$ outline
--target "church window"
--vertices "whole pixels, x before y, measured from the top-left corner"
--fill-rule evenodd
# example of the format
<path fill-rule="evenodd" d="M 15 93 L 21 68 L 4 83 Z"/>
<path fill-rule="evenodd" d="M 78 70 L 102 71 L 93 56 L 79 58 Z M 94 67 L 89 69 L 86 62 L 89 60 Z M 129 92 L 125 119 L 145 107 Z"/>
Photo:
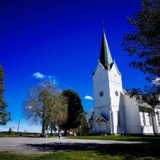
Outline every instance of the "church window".
<path fill-rule="evenodd" d="M 145 112 L 143 110 L 142 114 L 143 124 L 146 125 Z"/>
<path fill-rule="evenodd" d="M 152 125 L 152 115 L 153 114 L 149 113 L 149 123 L 151 127 Z"/>
<path fill-rule="evenodd" d="M 116 90 L 115 95 L 118 96 L 118 91 L 117 92 Z"/>
<path fill-rule="evenodd" d="M 100 97 L 102 97 L 104 93 L 103 92 L 102 90 L 99 94 Z"/>
<path fill-rule="evenodd" d="M 159 127 L 160 125 L 160 112 L 158 112 L 157 114 L 158 122 Z"/>

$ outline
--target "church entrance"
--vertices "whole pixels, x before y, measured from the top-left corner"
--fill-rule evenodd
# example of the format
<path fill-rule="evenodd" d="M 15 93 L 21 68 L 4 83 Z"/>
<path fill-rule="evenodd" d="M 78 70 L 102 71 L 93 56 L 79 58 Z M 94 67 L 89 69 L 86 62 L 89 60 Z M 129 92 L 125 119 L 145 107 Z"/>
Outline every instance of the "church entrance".
<path fill-rule="evenodd" d="M 110 133 L 110 128 L 109 121 L 100 120 L 102 121 L 99 123 L 99 133 L 107 134 Z"/>
<path fill-rule="evenodd" d="M 104 122 L 100 123 L 100 131 L 98 132 L 102 133 L 106 133 L 106 124 L 107 123 Z"/>

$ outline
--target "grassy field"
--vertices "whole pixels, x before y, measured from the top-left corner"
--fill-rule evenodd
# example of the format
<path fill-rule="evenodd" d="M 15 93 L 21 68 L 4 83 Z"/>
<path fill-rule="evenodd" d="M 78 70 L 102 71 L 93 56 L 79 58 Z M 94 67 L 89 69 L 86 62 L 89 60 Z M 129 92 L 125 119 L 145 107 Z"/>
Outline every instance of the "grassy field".
<path fill-rule="evenodd" d="M 71 136 L 67 138 L 76 139 L 81 139 L 96 140 L 110 140 L 125 141 L 134 141 L 149 142 L 155 142 L 159 141 L 160 143 L 160 136 L 152 136 L 150 135 L 146 136 L 148 135 L 144 136 L 121 136 L 117 135 L 115 136 L 110 135 L 106 136 Z"/>
<path fill-rule="evenodd" d="M 13 154 L 6 152 L 0 152 L 0 160 L 156 160 L 160 159 L 160 137 L 158 136 L 123 136 L 125 137 L 117 136 L 94 136 L 80 137 L 76 136 L 78 137 L 68 137 L 70 138 L 91 139 L 112 140 L 120 140 L 143 141 L 148 143 L 136 144 L 125 144 L 104 145 L 100 147 L 87 149 L 83 150 L 76 150 L 65 152 L 60 152 L 47 154 L 39 155 L 25 155 Z"/>

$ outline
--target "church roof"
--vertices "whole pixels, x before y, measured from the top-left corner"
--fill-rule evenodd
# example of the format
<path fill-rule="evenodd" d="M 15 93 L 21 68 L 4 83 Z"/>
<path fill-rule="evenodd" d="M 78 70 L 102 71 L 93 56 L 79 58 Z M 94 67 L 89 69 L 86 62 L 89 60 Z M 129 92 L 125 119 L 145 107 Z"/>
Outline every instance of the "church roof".
<path fill-rule="evenodd" d="M 108 44 L 104 30 L 103 28 L 102 37 L 101 48 L 99 62 L 100 60 L 100 62 L 104 67 L 106 69 L 111 69 L 112 65 L 113 65 L 113 61 L 112 58 Z"/>
<path fill-rule="evenodd" d="M 109 119 L 105 117 L 101 114 L 99 115 L 98 116 L 95 121 L 97 121 L 97 122 L 102 120 L 106 122 L 110 120 Z"/>

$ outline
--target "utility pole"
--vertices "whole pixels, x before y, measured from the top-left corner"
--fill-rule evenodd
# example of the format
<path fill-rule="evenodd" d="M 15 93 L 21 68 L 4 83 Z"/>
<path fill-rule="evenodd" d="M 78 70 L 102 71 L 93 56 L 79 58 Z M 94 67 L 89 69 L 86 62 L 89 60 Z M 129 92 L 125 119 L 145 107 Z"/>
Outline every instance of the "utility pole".
<path fill-rule="evenodd" d="M 17 133 L 19 133 L 20 121 L 19 119 L 18 124 Z"/>

